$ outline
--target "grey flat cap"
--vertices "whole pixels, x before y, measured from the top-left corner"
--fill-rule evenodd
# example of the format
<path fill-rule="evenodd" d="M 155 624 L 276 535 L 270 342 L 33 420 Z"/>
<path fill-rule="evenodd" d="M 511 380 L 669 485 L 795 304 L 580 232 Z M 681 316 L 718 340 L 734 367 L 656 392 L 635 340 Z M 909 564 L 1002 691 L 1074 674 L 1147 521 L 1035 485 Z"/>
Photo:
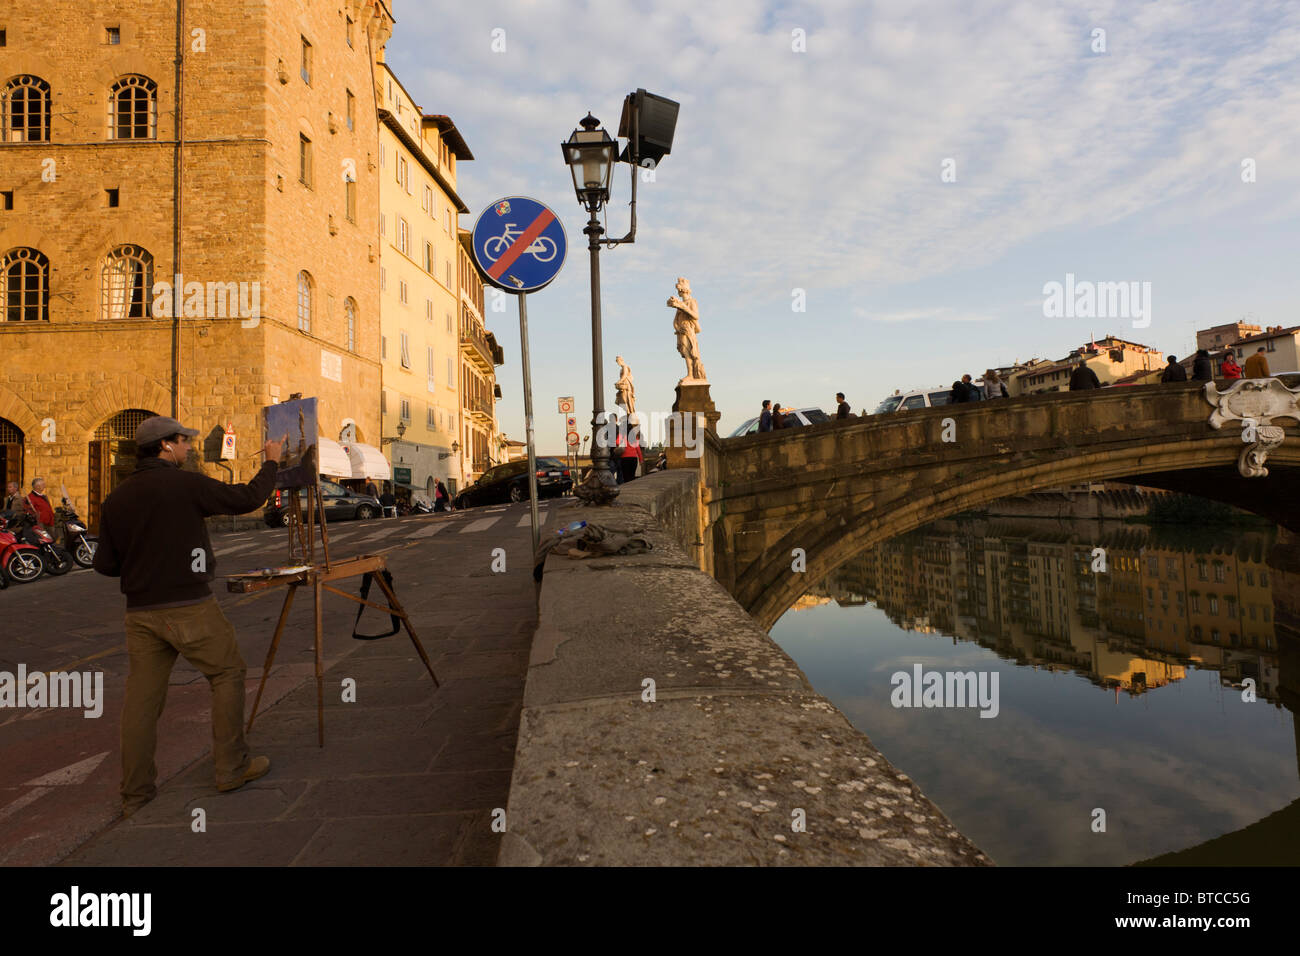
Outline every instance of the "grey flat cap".
<path fill-rule="evenodd" d="M 196 430 L 183 427 L 178 421 L 170 417 L 154 416 L 145 420 L 138 426 L 135 436 L 136 446 L 150 443 L 177 434 L 194 437 L 200 433 Z"/>

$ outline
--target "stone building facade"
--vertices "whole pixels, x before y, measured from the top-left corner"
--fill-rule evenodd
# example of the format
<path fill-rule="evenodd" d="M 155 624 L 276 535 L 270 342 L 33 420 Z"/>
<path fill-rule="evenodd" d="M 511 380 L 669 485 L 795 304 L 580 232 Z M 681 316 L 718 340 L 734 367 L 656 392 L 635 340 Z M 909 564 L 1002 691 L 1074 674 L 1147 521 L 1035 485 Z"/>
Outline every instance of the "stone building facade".
<path fill-rule="evenodd" d="M 484 284 L 473 261 L 471 232 L 459 230 L 460 316 L 460 389 L 462 416 L 461 456 L 465 482 L 472 482 L 493 465 L 507 461 L 507 446 L 497 424 L 495 402 L 502 396 L 495 369 L 504 363 L 503 349 L 484 323 Z M 490 289 L 495 300 L 505 305 L 506 296 Z"/>
<path fill-rule="evenodd" d="M 469 211 L 456 188 L 458 164 L 474 157 L 450 117 L 424 114 L 389 66 L 381 63 L 379 97 L 381 353 L 383 377 L 382 426 L 394 481 L 433 501 L 435 480 L 442 480 L 453 495 L 461 486 L 458 315 L 459 311 L 458 232 L 461 214 Z"/>
<path fill-rule="evenodd" d="M 261 409 L 296 392 L 320 398 L 320 430 L 332 439 L 351 424 L 357 441 L 379 444 L 380 335 L 376 224 L 379 210 L 375 62 L 394 25 L 384 0 L 309 0 L 285 6 L 188 0 L 183 23 L 173 0 L 48 0 L 40 5 L 10 5 L 0 14 L 3 141 L 0 145 L 0 354 L 0 468 L 25 483 L 42 474 L 55 492 L 63 485 L 94 523 L 100 500 L 134 467 L 134 425 L 149 414 L 172 414 L 201 432 L 192 466 L 224 480 L 247 481 L 260 465 Z M 227 424 L 238 434 L 237 460 L 219 463 L 220 433 Z"/>

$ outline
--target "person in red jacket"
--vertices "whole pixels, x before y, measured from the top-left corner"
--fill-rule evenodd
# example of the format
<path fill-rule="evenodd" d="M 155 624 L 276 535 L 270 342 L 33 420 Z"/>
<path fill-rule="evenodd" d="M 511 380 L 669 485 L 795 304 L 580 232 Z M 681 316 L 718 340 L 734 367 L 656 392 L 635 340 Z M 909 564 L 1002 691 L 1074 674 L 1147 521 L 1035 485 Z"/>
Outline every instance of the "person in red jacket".
<path fill-rule="evenodd" d="M 62 529 L 56 526 L 54 511 L 45 493 L 46 483 L 42 477 L 36 477 L 32 483 L 32 490 L 26 498 L 30 506 L 30 511 L 34 512 L 39 523 L 54 539 L 56 544 L 62 546 Z"/>
<path fill-rule="evenodd" d="M 1224 379 L 1228 381 L 1234 381 L 1238 380 L 1242 377 L 1243 371 L 1241 367 L 1237 364 L 1230 350 L 1223 361 L 1221 367 L 1221 374 Z"/>
<path fill-rule="evenodd" d="M 120 590 L 126 596 L 125 631 L 129 663 L 121 725 L 122 774 L 121 791 L 123 816 L 129 816 L 156 796 L 156 727 L 165 703 L 171 670 L 179 653 L 208 679 L 212 692 L 213 749 L 217 790 L 232 791 L 267 773 L 271 762 L 264 756 L 250 757 L 243 724 L 246 666 L 236 641 L 235 630 L 222 612 L 207 583 L 215 578 L 215 559 L 204 518 L 214 515 L 239 515 L 257 509 L 271 493 L 284 446 L 277 440 L 264 444 L 265 461 L 254 480 L 233 486 L 181 467 L 189 455 L 191 439 L 200 433 L 170 418 L 155 416 L 144 420 L 136 430 L 137 468 L 104 500 L 93 568 L 100 574 L 121 578 Z"/>
<path fill-rule="evenodd" d="M 46 483 L 42 477 L 36 477 L 32 483 L 32 490 L 28 498 L 34 509 L 40 523 L 48 529 L 52 529 L 55 523 L 54 510 L 45 493 Z"/>

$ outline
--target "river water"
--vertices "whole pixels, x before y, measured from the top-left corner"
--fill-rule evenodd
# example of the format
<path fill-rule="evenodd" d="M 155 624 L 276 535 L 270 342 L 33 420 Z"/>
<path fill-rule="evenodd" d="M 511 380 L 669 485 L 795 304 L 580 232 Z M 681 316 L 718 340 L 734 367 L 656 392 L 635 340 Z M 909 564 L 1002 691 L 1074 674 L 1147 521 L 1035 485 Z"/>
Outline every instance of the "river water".
<path fill-rule="evenodd" d="M 859 554 L 816 585 L 773 628 L 771 634 L 823 693 L 976 844 L 1002 865 L 1121 865 L 1186 851 L 1158 862 L 1243 864 L 1300 863 L 1300 758 L 1295 711 L 1300 700 L 1300 545 L 1286 530 L 1260 525 L 1193 529 L 1108 521 L 1027 518 L 1005 513 L 943 521 Z M 946 676 L 970 673 L 969 683 Z"/>

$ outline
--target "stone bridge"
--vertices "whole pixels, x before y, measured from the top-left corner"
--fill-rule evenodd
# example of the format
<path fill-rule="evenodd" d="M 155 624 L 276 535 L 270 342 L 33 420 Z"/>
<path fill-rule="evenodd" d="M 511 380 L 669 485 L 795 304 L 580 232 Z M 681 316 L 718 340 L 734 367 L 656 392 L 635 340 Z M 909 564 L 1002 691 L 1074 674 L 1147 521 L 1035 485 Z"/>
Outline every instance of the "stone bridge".
<path fill-rule="evenodd" d="M 1294 415 L 1268 428 L 1267 476 L 1245 478 L 1238 467 L 1245 445 L 1242 421 L 1228 421 L 1218 430 L 1209 423 L 1215 408 L 1202 382 L 1038 395 L 907 412 L 724 440 L 709 439 L 699 460 L 701 501 L 699 561 L 765 629 L 769 629 L 810 585 L 861 550 L 943 517 L 1014 495 L 1087 481 L 1116 480 L 1189 493 L 1239 506 L 1300 532 L 1300 423 Z M 1250 387 L 1268 392 L 1275 420 L 1296 399 L 1275 378 Z M 807 566 L 803 574 L 792 570 L 795 549 L 803 549 Z"/>

